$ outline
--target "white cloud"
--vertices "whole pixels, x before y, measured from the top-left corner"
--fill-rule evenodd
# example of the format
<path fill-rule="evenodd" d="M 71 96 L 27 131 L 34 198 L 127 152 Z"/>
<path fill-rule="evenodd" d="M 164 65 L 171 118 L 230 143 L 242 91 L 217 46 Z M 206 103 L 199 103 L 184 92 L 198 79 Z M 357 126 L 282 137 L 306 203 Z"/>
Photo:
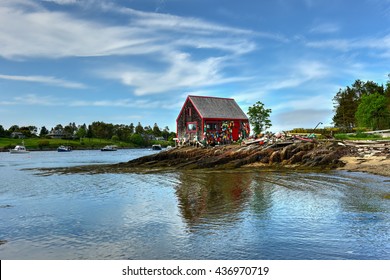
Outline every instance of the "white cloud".
<path fill-rule="evenodd" d="M 309 31 L 310 33 L 321 34 L 329 34 L 336 33 L 341 30 L 340 29 L 339 25 L 338 25 L 334 23 L 323 23 L 313 26 Z"/>
<path fill-rule="evenodd" d="M 346 52 L 352 50 L 363 49 L 370 50 L 374 50 L 381 51 L 381 55 L 387 56 L 390 48 L 390 34 L 381 37 L 371 38 L 365 37 L 367 38 L 351 39 L 335 39 L 315 41 L 310 41 L 306 43 L 306 46 L 313 48 L 333 49 Z"/>
<path fill-rule="evenodd" d="M 75 3 L 79 2 L 79 0 L 40 0 L 46 2 L 51 2 L 62 5 L 69 4 L 77 4 Z"/>
<path fill-rule="evenodd" d="M 250 37 L 260 35 L 271 39 L 278 40 L 278 35 L 266 34 L 256 34 L 252 31 L 211 23 L 203 20 L 158 13 L 142 12 L 127 8 L 115 7 L 104 2 L 100 5 L 109 11 L 116 10 L 131 15 L 129 25 L 109 25 L 90 20 L 77 18 L 73 15 L 62 12 L 49 11 L 41 7 L 34 9 L 25 9 L 8 1 L 0 7 L 0 55 L 8 59 L 35 57 L 65 57 L 146 54 L 152 52 L 158 52 L 167 48 L 168 43 L 171 47 L 211 48 L 236 53 L 241 53 L 251 51 L 255 48 L 255 44 L 251 41 Z M 25 4 L 35 3 L 27 0 L 18 0 Z M 69 3 L 74 1 L 57 1 L 59 3 Z M 191 34 L 191 40 L 186 39 Z"/>
<path fill-rule="evenodd" d="M 221 71 L 225 62 L 226 58 L 222 57 L 212 57 L 201 60 L 194 60 L 188 53 L 169 52 L 164 55 L 162 59 L 168 66 L 164 70 L 154 71 L 146 71 L 142 69 L 135 68 L 121 69 L 110 69 L 101 72 L 101 75 L 106 78 L 119 80 L 124 84 L 135 88 L 134 93 L 138 96 L 170 91 L 171 90 L 185 88 L 194 88 L 244 81 L 249 79 L 246 77 L 238 77 L 228 78 L 224 77 Z"/>
<path fill-rule="evenodd" d="M 111 56 L 116 55 L 129 56 L 142 55 L 150 61 L 149 66 L 133 64 L 123 71 L 105 65 L 105 70 L 100 71 L 105 78 L 117 80 L 133 88 L 136 95 L 156 94 L 175 89 L 195 88 L 247 80 L 246 76 L 230 78 L 225 76 L 224 71 L 228 64 L 233 62 L 241 56 L 257 49 L 254 37 L 282 42 L 286 39 L 277 34 L 256 32 L 249 30 L 222 25 L 196 18 L 140 11 L 115 5 L 111 2 L 101 1 L 88 1 L 88 5 L 96 4 L 99 9 L 108 13 L 118 13 L 129 16 L 128 23 L 114 25 L 83 18 L 78 18 L 69 13 L 47 10 L 43 6 L 39 6 L 34 9 L 25 9 L 19 5 L 14 5 L 10 0 L 0 7 L 0 56 L 13 60 L 25 60 L 31 58 L 49 58 Z M 50 77 L 20 77 L 20 80 L 26 80 L 71 87 L 82 86 Z M 61 4 L 73 4 L 84 5 L 82 1 L 49 0 Z M 163 72 L 154 70 L 151 66 L 156 63 L 165 64 Z M 203 57 L 195 57 L 203 48 L 215 54 L 202 52 Z M 27 0 L 18 0 L 26 4 L 35 2 Z"/>
<path fill-rule="evenodd" d="M 0 79 L 18 81 L 31 82 L 40 83 L 48 85 L 63 87 L 67 88 L 82 89 L 87 87 L 84 84 L 75 82 L 71 82 L 66 80 L 60 79 L 54 77 L 46 76 L 26 76 L 6 75 L 0 74 Z"/>
<path fill-rule="evenodd" d="M 31 105 L 35 106 L 39 105 L 46 106 L 56 106 L 61 105 L 60 99 L 52 97 L 53 96 L 47 96 L 32 94 L 25 94 L 27 95 L 16 96 L 9 100 L 9 101 L 2 103 L 2 105 Z"/>

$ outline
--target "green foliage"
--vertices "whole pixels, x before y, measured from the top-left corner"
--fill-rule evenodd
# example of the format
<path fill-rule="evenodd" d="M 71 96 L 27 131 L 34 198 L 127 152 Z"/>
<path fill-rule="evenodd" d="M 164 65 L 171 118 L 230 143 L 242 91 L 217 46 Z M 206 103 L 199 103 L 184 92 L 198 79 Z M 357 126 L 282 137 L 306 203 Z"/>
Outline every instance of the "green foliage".
<path fill-rule="evenodd" d="M 249 120 L 252 126 L 252 129 L 256 135 L 260 134 L 263 130 L 266 130 L 272 126 L 271 122 L 269 118 L 272 111 L 271 109 L 266 109 L 264 108 L 264 104 L 262 102 L 258 101 L 252 106 L 248 107 L 248 112 Z"/>
<path fill-rule="evenodd" d="M 131 134 L 129 141 L 130 139 L 130 142 L 138 146 L 145 146 L 145 142 L 146 142 L 142 136 L 143 135 L 141 135 L 137 133 L 136 133 L 132 135 Z"/>
<path fill-rule="evenodd" d="M 386 97 L 377 93 L 366 95 L 362 96 L 358 107 L 355 115 L 358 125 L 364 127 L 369 127 L 374 130 L 384 129 L 387 128 L 390 123 L 389 120 L 390 116 L 389 111 L 387 108 Z"/>
<path fill-rule="evenodd" d="M 339 140 L 375 140 L 383 138 L 379 135 L 373 134 L 369 134 L 362 132 L 356 132 L 358 133 L 350 134 L 341 133 L 339 134 L 335 134 L 335 136 L 334 137 Z"/>
<path fill-rule="evenodd" d="M 49 140 L 41 140 L 39 141 L 38 142 L 38 146 L 41 150 L 46 147 L 49 147 L 50 145 L 50 144 Z"/>
<path fill-rule="evenodd" d="M 39 136 L 42 137 L 47 136 L 45 135 L 49 134 L 49 132 L 45 126 L 41 127 L 41 128 Z"/>
<path fill-rule="evenodd" d="M 2 125 L 0 125 L 0 137 L 5 137 L 6 136 L 6 132 Z"/>
<path fill-rule="evenodd" d="M 345 89 L 340 89 L 339 91 L 333 99 L 335 115 L 333 117 L 333 122 L 336 127 L 344 131 L 350 132 L 358 126 L 366 126 L 375 129 L 384 129 L 390 127 L 390 81 L 386 84 L 386 88 L 371 81 L 363 82 L 357 79 L 352 86 Z M 375 104 L 368 104 L 372 102 Z"/>

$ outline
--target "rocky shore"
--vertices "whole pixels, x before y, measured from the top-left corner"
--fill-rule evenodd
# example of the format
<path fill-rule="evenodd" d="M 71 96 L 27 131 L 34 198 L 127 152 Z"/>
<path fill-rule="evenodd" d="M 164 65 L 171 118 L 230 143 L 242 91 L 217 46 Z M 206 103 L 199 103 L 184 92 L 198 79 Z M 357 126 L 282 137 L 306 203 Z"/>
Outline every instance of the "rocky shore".
<path fill-rule="evenodd" d="M 390 176 L 390 142 L 371 144 L 352 143 L 337 141 L 327 141 L 318 143 L 304 142 L 278 142 L 267 146 L 255 144 L 245 146 L 235 145 L 227 145 L 204 148 L 189 146 L 185 146 L 163 151 L 155 154 L 116 164 L 72 167 L 40 170 L 49 174 L 53 172 L 68 173 L 87 173 L 91 174 L 102 173 L 113 173 L 152 172 L 176 170 L 206 169 L 221 170 L 226 170 L 240 168 L 251 168 L 272 170 L 277 169 L 312 170 L 327 170 L 336 169 L 367 172 L 386 176 Z"/>

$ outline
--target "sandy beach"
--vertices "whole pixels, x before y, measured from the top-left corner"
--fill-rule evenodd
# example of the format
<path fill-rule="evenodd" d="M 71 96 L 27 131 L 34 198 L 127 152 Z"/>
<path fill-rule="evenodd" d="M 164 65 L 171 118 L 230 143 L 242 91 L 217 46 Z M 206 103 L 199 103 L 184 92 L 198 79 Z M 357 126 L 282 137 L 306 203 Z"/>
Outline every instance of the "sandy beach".
<path fill-rule="evenodd" d="M 346 164 L 342 167 L 337 168 L 340 170 L 364 172 L 385 176 L 390 176 L 390 158 L 387 156 L 369 156 L 365 157 L 349 156 L 340 157 L 340 161 L 344 162 Z"/>

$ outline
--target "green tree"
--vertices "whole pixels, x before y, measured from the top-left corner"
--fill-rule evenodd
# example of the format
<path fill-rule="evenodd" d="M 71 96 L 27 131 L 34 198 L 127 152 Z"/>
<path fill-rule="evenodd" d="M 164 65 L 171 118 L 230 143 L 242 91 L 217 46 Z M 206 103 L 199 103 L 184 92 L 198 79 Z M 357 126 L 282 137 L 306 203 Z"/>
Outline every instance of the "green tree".
<path fill-rule="evenodd" d="M 6 136 L 6 132 L 3 126 L 1 124 L 0 127 L 0 137 L 5 137 Z"/>
<path fill-rule="evenodd" d="M 378 93 L 367 95 L 362 95 L 360 103 L 356 112 L 356 118 L 357 122 L 360 127 L 368 127 L 374 130 L 388 128 L 390 116 L 390 113 L 387 107 L 387 101 L 385 96 Z"/>
<path fill-rule="evenodd" d="M 138 134 L 142 134 L 144 133 L 144 129 L 140 122 L 138 122 L 137 126 L 135 128 L 135 133 Z"/>
<path fill-rule="evenodd" d="M 170 135 L 169 127 L 167 126 L 166 126 L 161 133 L 161 136 L 164 137 L 165 140 L 168 140 Z"/>
<path fill-rule="evenodd" d="M 79 138 L 83 138 L 87 136 L 87 128 L 86 124 L 82 124 L 84 125 L 79 126 L 77 130 L 76 135 Z"/>
<path fill-rule="evenodd" d="M 40 132 L 39 136 L 42 137 L 46 136 L 48 133 L 49 135 L 49 133 L 48 129 L 44 126 L 42 126 Z"/>
<path fill-rule="evenodd" d="M 272 111 L 271 109 L 267 109 L 265 108 L 263 103 L 259 101 L 254 104 L 254 105 L 249 107 L 248 110 L 249 121 L 252 125 L 252 129 L 256 135 L 260 134 L 263 130 L 266 130 L 272 126 L 271 122 L 269 118 Z"/>
<path fill-rule="evenodd" d="M 130 142 L 138 146 L 145 146 L 145 141 L 141 134 L 136 133 L 131 135 L 129 141 L 130 139 Z"/>
<path fill-rule="evenodd" d="M 156 137 L 161 137 L 162 135 L 162 133 L 160 129 L 157 124 L 156 122 L 153 127 L 153 135 Z"/>
<path fill-rule="evenodd" d="M 388 88 L 389 82 L 386 89 L 382 86 L 372 81 L 363 82 L 360 80 L 356 80 L 349 88 L 349 86 L 344 89 L 340 89 L 333 99 L 334 103 L 334 110 L 335 114 L 333 117 L 333 122 L 336 128 L 340 128 L 346 131 L 350 131 L 357 126 L 366 126 L 370 127 L 373 125 L 376 127 L 385 125 L 386 120 L 381 120 L 382 116 L 377 116 L 374 121 L 371 116 L 364 117 L 363 111 L 367 112 L 368 109 L 366 104 L 360 108 L 360 112 L 357 113 L 359 107 L 362 101 L 366 96 L 375 95 L 376 97 L 369 100 L 373 100 L 380 96 L 388 97 L 390 93 Z M 385 99 L 385 103 L 390 110 L 390 98 Z M 367 121 L 371 123 L 369 125 Z M 367 118 L 371 119 L 368 121 Z"/>
<path fill-rule="evenodd" d="M 359 101 L 359 97 L 356 92 L 353 88 L 347 87 L 345 90 L 340 89 L 334 98 L 333 97 L 335 114 L 333 120 L 334 126 L 342 129 L 346 131 L 351 131 L 356 125 L 355 116 Z"/>
<path fill-rule="evenodd" d="M 133 123 L 130 123 L 129 128 L 130 135 L 134 133 L 134 130 L 135 128 Z"/>
<path fill-rule="evenodd" d="M 20 129 L 18 125 L 12 125 L 8 130 L 10 134 L 13 132 L 19 132 Z"/>

